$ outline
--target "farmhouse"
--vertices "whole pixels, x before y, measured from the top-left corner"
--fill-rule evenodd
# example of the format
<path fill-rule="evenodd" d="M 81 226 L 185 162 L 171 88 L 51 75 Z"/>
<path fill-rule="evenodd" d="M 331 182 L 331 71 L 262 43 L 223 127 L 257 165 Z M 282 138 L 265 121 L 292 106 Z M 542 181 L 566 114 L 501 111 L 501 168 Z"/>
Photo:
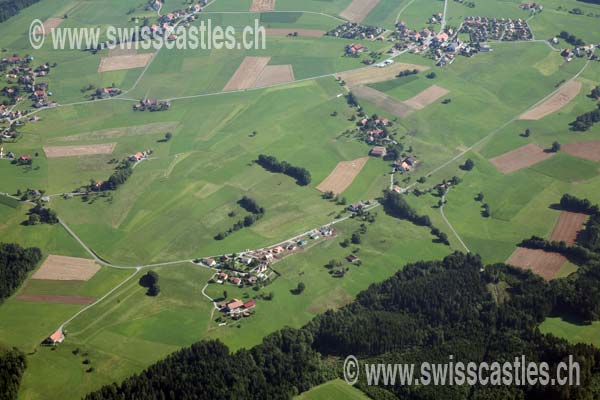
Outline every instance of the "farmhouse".
<path fill-rule="evenodd" d="M 348 255 L 346 258 L 347 261 L 351 263 L 354 263 L 358 261 L 360 259 L 357 256 L 353 255 Z"/>
<path fill-rule="evenodd" d="M 348 206 L 348 210 L 352 212 L 357 212 L 363 209 L 365 205 L 363 202 L 357 202 Z"/>
<path fill-rule="evenodd" d="M 239 286 L 242 282 L 241 278 L 237 277 L 230 277 L 229 280 L 231 283 L 237 286 Z"/>
<path fill-rule="evenodd" d="M 137 152 L 129 157 L 130 161 L 134 161 L 134 162 L 142 160 L 144 158 L 144 154 L 140 152 Z"/>
<path fill-rule="evenodd" d="M 214 259 L 210 258 L 204 258 L 201 260 L 203 264 L 209 267 L 213 267 L 216 266 L 217 262 Z"/>
<path fill-rule="evenodd" d="M 385 147 L 381 146 L 376 146 L 371 149 L 369 154 L 372 156 L 377 157 L 385 157 L 387 153 L 387 151 Z"/>
<path fill-rule="evenodd" d="M 228 274 L 224 272 L 220 272 L 217 276 L 217 280 L 216 282 L 220 284 L 224 283 L 228 278 Z"/>
<path fill-rule="evenodd" d="M 231 313 L 232 312 L 234 312 L 243 306 L 244 304 L 243 302 L 237 299 L 233 299 L 232 301 L 228 302 L 225 306 L 225 310 Z"/>
<path fill-rule="evenodd" d="M 45 344 L 49 344 L 54 345 L 54 346 L 63 342 L 65 338 L 65 337 L 61 329 L 58 329 L 44 341 Z"/>
<path fill-rule="evenodd" d="M 366 50 L 367 49 L 360 44 L 351 44 L 346 47 L 346 53 L 350 55 L 355 55 L 360 53 Z"/>

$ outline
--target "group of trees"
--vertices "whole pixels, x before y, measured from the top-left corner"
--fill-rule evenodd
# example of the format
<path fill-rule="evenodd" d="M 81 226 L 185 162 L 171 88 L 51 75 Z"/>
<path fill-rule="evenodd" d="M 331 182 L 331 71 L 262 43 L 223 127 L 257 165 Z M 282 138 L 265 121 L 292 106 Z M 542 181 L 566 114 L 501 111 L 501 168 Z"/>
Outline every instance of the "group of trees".
<path fill-rule="evenodd" d="M 0 22 L 4 22 L 11 17 L 17 14 L 23 9 L 32 5 L 40 1 L 41 0 L 5 0 L 0 2 Z"/>
<path fill-rule="evenodd" d="M 575 121 L 571 122 L 570 124 L 573 130 L 580 131 L 586 131 L 592 127 L 596 123 L 600 122 L 600 104 L 597 104 L 597 108 L 593 110 L 577 116 Z"/>
<path fill-rule="evenodd" d="M 139 281 L 140 286 L 147 288 L 146 295 L 151 296 L 157 296 L 160 292 L 160 287 L 158 283 L 159 279 L 158 274 L 154 271 L 149 271 L 140 278 Z"/>
<path fill-rule="evenodd" d="M 574 46 L 584 46 L 585 42 L 581 39 L 565 31 L 561 31 L 559 35 L 558 36 L 562 39 L 566 41 L 568 43 Z"/>
<path fill-rule="evenodd" d="M 103 182 L 97 187 L 96 182 L 92 181 L 91 184 L 91 189 L 96 191 L 98 190 L 103 191 L 112 190 L 116 190 L 120 185 L 124 184 L 127 180 L 133 173 L 133 162 L 128 159 L 121 162 L 116 168 L 114 173 L 110 176 L 108 180 Z"/>
<path fill-rule="evenodd" d="M 243 196 L 238 202 L 239 205 L 251 214 L 245 216 L 243 219 L 239 220 L 231 227 L 226 231 L 218 233 L 214 238 L 217 240 L 223 240 L 232 233 L 246 227 L 252 226 L 253 224 L 264 216 L 265 210 L 263 207 L 259 206 L 255 199 L 245 196 Z M 231 216 L 236 216 L 235 212 L 228 214 Z"/>
<path fill-rule="evenodd" d="M 21 284 L 27 277 L 28 272 L 32 271 L 41 259 L 42 255 L 40 249 L 35 247 L 29 248 L 24 248 L 17 244 L 0 243 L 0 302 L 11 295 Z"/>
<path fill-rule="evenodd" d="M 406 76 L 415 75 L 419 73 L 419 71 L 418 69 L 414 69 L 410 70 L 411 69 L 407 69 L 399 72 L 396 76 L 398 78 Z"/>
<path fill-rule="evenodd" d="M 475 165 L 472 159 L 467 159 L 464 164 L 460 166 L 461 169 L 467 171 L 469 171 L 473 169 Z"/>
<path fill-rule="evenodd" d="M 304 168 L 291 165 L 285 161 L 278 161 L 276 157 L 262 154 L 260 154 L 256 162 L 264 168 L 272 172 L 281 173 L 285 174 L 296 179 L 297 183 L 302 186 L 308 185 L 311 181 L 311 176 L 309 171 Z"/>
<path fill-rule="evenodd" d="M 439 261 L 410 263 L 386 281 L 372 285 L 347 306 L 318 316 L 301 329 L 285 328 L 266 337 L 259 346 L 232 353 L 219 341 L 204 341 L 183 349 L 119 384 L 112 384 L 86 396 L 87 400 L 116 399 L 164 399 L 262 398 L 289 399 L 332 377 L 338 359 L 338 372 L 341 377 L 341 360 L 351 353 L 365 363 L 448 363 L 450 354 L 455 361 L 482 363 L 503 362 L 525 355 L 528 362 L 548 362 L 551 376 L 555 374 L 557 363 L 572 355 L 580 366 L 580 386 L 538 385 L 429 385 L 409 385 L 369 386 L 364 374 L 359 374 L 358 387 L 373 399 L 408 398 L 417 400 L 434 398 L 455 399 L 491 399 L 500 398 L 571 399 L 580 400 L 598 397 L 597 381 L 600 373 L 600 351 L 592 346 L 583 344 L 573 345 L 564 340 L 540 333 L 537 327 L 556 307 L 552 285 L 530 272 L 502 264 L 484 267 L 479 256 L 455 253 Z M 331 361 L 325 369 L 324 359 Z"/>
<path fill-rule="evenodd" d="M 239 205 L 247 211 L 252 213 L 255 214 L 264 214 L 266 210 L 262 207 L 258 205 L 257 201 L 253 198 L 245 196 L 243 196 L 238 202 Z"/>
<path fill-rule="evenodd" d="M 27 221 L 27 225 L 36 225 L 42 223 L 51 224 L 55 224 L 59 222 L 58 217 L 55 211 L 49 208 L 44 207 L 41 203 L 39 203 L 29 210 L 29 216 Z"/>

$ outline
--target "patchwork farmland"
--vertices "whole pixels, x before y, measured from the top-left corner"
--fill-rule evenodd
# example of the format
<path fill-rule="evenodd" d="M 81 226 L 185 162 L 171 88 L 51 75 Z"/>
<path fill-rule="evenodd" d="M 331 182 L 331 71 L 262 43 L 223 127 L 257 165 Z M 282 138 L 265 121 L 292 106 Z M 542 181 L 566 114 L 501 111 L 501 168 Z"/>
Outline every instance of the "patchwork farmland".
<path fill-rule="evenodd" d="M 300 329 L 317 316 L 353 303 L 361 292 L 398 274 L 405 264 L 440 259 L 456 252 L 479 254 L 484 266 L 502 262 L 532 272 L 531 280 L 573 283 L 593 267 L 572 255 L 518 246 L 532 236 L 596 254 L 593 245 L 594 205 L 600 203 L 600 123 L 591 123 L 585 132 L 572 129 L 577 118 L 593 121 L 600 75 L 598 18 L 600 6 L 571 0 L 545 2 L 541 11 L 524 4 L 481 0 L 473 6 L 461 2 L 374 0 L 217 0 L 206 2 L 40 0 L 0 24 L 2 49 L 0 184 L 0 234 L 3 242 L 39 248 L 41 256 L 0 305 L 0 349 L 17 347 L 27 360 L 16 398 L 81 398 L 113 382 L 119 383 L 170 355 L 203 340 L 220 339 L 232 352 L 260 345 L 265 337 L 285 327 Z M 213 25 L 241 27 L 257 22 L 266 29 L 266 49 L 169 49 L 136 51 L 120 49 L 52 50 L 50 30 L 58 28 L 98 27 L 103 41 L 108 25 L 131 28 L 139 21 L 159 31 L 175 24 L 197 27 L 210 20 Z M 466 15 L 526 21 L 534 38 L 476 43 L 455 31 Z M 597 323 L 578 325 L 570 314 L 548 319 L 543 329 L 575 343 L 600 331 Z M 302 398 L 364 395 L 360 385 L 350 392 L 331 380 L 301 394 Z M 40 49 L 30 47 L 26 29 L 34 18 L 44 22 L 47 43 Z M 485 286 L 499 306 L 515 295 L 501 278 Z M 578 211 L 557 206 L 567 193 L 590 207 Z M 389 208 L 390 193 L 406 202 L 405 213 Z M 577 47 L 561 30 L 586 43 Z M 157 274 L 158 284 L 147 283 L 149 272 Z M 331 34 L 349 31 L 349 38 Z"/>

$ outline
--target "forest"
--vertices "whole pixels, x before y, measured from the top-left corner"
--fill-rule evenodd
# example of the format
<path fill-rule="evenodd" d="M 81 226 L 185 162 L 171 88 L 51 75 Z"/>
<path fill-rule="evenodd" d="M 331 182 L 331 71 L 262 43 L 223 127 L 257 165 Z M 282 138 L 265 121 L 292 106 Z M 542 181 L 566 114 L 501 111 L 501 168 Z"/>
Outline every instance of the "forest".
<path fill-rule="evenodd" d="M 553 286 L 531 272 L 501 264 L 484 267 L 479 256 L 455 253 L 439 261 L 419 262 L 408 265 L 386 281 L 372 285 L 347 306 L 316 317 L 302 329 L 285 328 L 265 338 L 263 343 L 251 349 L 231 353 L 219 341 L 204 341 L 182 350 L 119 384 L 109 385 L 87 396 L 88 400 L 111 399 L 213 399 L 262 398 L 287 399 L 341 373 L 340 364 L 347 355 L 352 354 L 364 361 L 402 363 L 447 362 L 450 354 L 457 360 L 480 362 L 512 360 L 517 356 L 526 355 L 528 361 L 547 361 L 552 368 L 571 354 L 580 364 L 581 386 L 405 386 L 376 387 L 367 386 L 362 375 L 356 385 L 374 399 L 408 398 L 413 399 L 495 399 L 499 398 L 560 399 L 591 399 L 600 397 L 600 350 L 585 344 L 572 345 L 564 340 L 540 333 L 536 326 L 556 308 Z"/>
<path fill-rule="evenodd" d="M 0 2 L 0 22 L 4 22 L 11 17 L 19 13 L 19 11 L 36 3 L 41 0 L 4 0 Z"/>
<path fill-rule="evenodd" d="M 0 302 L 12 295 L 15 290 L 19 287 L 26 278 L 28 273 L 33 270 L 41 259 L 42 255 L 40 249 L 36 248 L 24 248 L 17 244 L 0 243 Z"/>

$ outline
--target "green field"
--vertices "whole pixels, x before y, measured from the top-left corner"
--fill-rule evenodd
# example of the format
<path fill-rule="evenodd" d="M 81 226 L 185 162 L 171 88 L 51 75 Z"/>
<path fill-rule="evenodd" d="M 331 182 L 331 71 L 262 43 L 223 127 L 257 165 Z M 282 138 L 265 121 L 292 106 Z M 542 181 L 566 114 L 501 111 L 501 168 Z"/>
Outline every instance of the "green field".
<path fill-rule="evenodd" d="M 352 400 L 356 399 L 360 400 L 363 399 L 368 399 L 368 397 L 358 389 L 351 386 L 342 380 L 337 379 L 315 387 L 308 391 L 296 397 L 297 400 L 326 400 L 345 399 Z"/>

